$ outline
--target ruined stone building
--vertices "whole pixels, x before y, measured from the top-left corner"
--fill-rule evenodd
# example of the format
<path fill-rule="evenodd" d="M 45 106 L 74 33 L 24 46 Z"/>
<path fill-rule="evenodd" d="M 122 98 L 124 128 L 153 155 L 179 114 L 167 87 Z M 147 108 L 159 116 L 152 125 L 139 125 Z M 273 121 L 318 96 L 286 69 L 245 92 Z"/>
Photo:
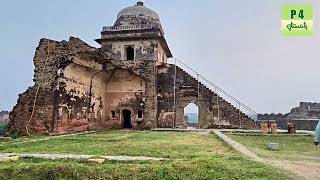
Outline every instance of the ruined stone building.
<path fill-rule="evenodd" d="M 158 14 L 146 7 L 140 1 L 136 5 L 122 9 L 118 14 L 113 26 L 102 27 L 101 38 L 96 40 L 102 48 L 94 48 L 77 38 L 72 37 L 67 41 L 57 41 L 46 39 L 41 39 L 34 56 L 34 85 L 20 95 L 10 117 L 10 129 L 18 131 L 36 133 L 62 133 L 103 128 L 122 128 L 145 129 L 160 127 L 185 127 L 183 108 L 191 102 L 196 103 L 199 108 L 199 128 L 214 128 L 223 121 L 223 127 L 234 128 L 259 128 L 250 118 L 220 97 L 214 92 L 200 83 L 198 98 L 198 81 L 179 67 L 176 67 L 176 108 L 174 108 L 174 88 L 173 79 L 175 75 L 175 66 L 166 62 L 173 56 L 167 44 Z M 220 100 L 220 108 L 217 107 L 216 100 Z M 241 115 L 241 124 L 238 120 Z M 218 108 L 220 117 L 218 118 Z"/>
<path fill-rule="evenodd" d="M 292 108 L 290 112 L 285 114 L 272 114 L 274 113 L 268 114 L 260 114 L 258 115 L 258 119 L 259 121 L 270 120 L 275 120 L 277 123 L 279 128 L 283 129 L 287 129 L 287 123 L 291 123 L 295 124 L 297 130 L 309 130 L 314 131 L 320 118 L 320 103 L 304 102 L 300 102 L 300 103 L 299 107 L 296 107 Z"/>
<path fill-rule="evenodd" d="M 9 112 L 7 111 L 0 111 L 0 123 L 7 124 L 9 121 Z"/>

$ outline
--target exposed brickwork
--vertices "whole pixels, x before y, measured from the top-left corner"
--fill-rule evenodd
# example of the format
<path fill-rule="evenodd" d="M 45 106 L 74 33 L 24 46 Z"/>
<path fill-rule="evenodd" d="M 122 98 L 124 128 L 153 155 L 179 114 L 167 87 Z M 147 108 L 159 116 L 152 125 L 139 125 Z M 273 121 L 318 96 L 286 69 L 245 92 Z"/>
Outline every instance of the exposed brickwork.
<path fill-rule="evenodd" d="M 155 67 L 155 62 L 153 61 L 151 61 L 146 69 L 147 71 L 144 73 L 147 75 L 146 80 L 146 88 L 145 101 L 145 105 L 144 118 L 147 119 L 145 126 L 152 128 L 154 128 L 156 127 L 156 123 L 157 105 L 156 86 Z"/>
<path fill-rule="evenodd" d="M 38 132 L 40 131 L 44 133 L 50 131 L 51 127 L 51 121 L 53 112 L 52 99 L 52 93 L 46 89 L 42 88 L 39 89 L 38 98 L 41 99 L 37 101 L 35 108 L 37 109 L 33 116 L 30 122 L 29 129 L 30 132 Z M 33 108 L 34 98 L 38 87 L 34 86 L 27 89 L 24 93 L 20 94 L 18 100 L 17 105 L 13 109 L 10 115 L 10 119 L 9 126 L 11 130 L 15 130 L 23 132 L 26 132 L 26 128 L 31 116 L 32 110 Z"/>
<path fill-rule="evenodd" d="M 151 128 L 155 127 L 156 105 L 155 86 L 155 62 L 151 60 L 127 61 L 112 60 L 112 56 L 97 49 L 89 46 L 82 41 L 76 38 L 70 38 L 70 41 L 63 41 L 59 42 L 46 39 L 41 40 L 35 54 L 34 60 L 35 68 L 34 79 L 35 85 L 19 96 L 17 103 L 12 112 L 10 126 L 12 130 L 17 130 L 22 132 L 26 132 L 26 127 L 30 119 L 37 87 L 41 85 L 38 94 L 34 114 L 28 129 L 32 133 L 62 133 L 87 130 L 93 128 L 117 127 L 121 128 L 120 120 L 122 107 L 130 107 L 132 110 L 132 116 L 136 116 L 139 110 L 144 110 L 144 118 L 149 120 L 138 124 L 133 119 L 132 122 L 136 128 Z M 64 71 L 71 68 L 80 70 L 78 76 L 85 76 L 91 74 L 89 78 L 101 71 L 100 76 L 94 78 L 103 80 L 108 81 L 116 71 L 128 71 L 144 79 L 145 83 L 145 88 L 149 90 L 144 96 L 143 92 L 133 95 L 131 99 L 126 99 L 126 101 L 121 101 L 115 108 L 117 114 L 116 118 L 112 120 L 106 115 L 104 119 L 96 115 L 99 107 L 105 106 L 102 101 L 103 96 L 100 101 L 100 105 L 97 105 L 96 87 L 93 84 L 91 96 L 89 90 L 88 84 L 82 84 L 74 79 L 70 79 L 64 75 Z M 67 91 L 65 87 L 71 84 L 75 84 L 75 88 Z M 65 110 L 61 109 L 61 105 L 66 105 Z M 84 87 L 84 92 L 81 93 L 80 87 Z M 92 107 L 88 107 L 91 98 Z M 85 107 L 86 111 L 82 112 Z"/>

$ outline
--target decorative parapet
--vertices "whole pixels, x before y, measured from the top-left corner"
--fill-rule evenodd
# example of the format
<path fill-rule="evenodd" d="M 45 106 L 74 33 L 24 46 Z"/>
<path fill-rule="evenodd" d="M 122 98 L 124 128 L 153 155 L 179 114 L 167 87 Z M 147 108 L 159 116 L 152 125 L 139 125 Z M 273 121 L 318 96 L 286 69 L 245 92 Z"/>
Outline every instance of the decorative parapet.
<path fill-rule="evenodd" d="M 117 31 L 130 30 L 137 30 L 154 29 L 160 29 L 160 30 L 163 34 L 163 31 L 161 25 L 136 25 L 132 26 L 107 26 L 103 27 L 102 33 L 103 32 Z"/>

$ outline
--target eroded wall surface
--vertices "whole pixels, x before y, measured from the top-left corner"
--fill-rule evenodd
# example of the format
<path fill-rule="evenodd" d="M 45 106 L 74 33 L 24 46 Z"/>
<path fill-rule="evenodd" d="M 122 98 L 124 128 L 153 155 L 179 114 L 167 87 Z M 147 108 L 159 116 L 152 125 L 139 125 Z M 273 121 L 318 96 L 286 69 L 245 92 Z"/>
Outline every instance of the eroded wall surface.
<path fill-rule="evenodd" d="M 124 40 L 120 41 L 104 42 L 102 45 L 102 49 L 107 52 L 110 52 L 114 54 L 114 59 L 122 60 L 126 60 L 126 53 L 125 51 L 126 47 L 130 46 L 134 48 L 135 54 L 134 60 L 150 60 L 155 61 L 157 58 L 158 47 L 159 42 L 155 40 L 151 40 L 141 41 L 142 40 L 136 41 L 133 40 L 129 41 L 122 41 Z"/>
<path fill-rule="evenodd" d="M 82 41 L 76 38 L 72 38 L 68 41 L 63 41 L 59 42 L 46 39 L 41 40 L 35 54 L 34 60 L 35 68 L 34 79 L 35 85 L 31 87 L 19 96 L 17 103 L 11 114 L 10 129 L 16 131 L 34 133 L 63 133 L 88 130 L 88 129 L 107 128 L 116 127 L 121 128 L 123 123 L 121 115 L 122 110 L 127 109 L 131 111 L 132 119 L 132 125 L 137 128 L 152 128 L 155 124 L 155 115 L 156 99 L 153 93 L 145 93 L 146 89 L 155 89 L 155 80 L 154 73 L 155 62 L 149 61 L 137 61 L 131 62 L 116 60 L 109 54 L 98 49 L 90 47 Z M 143 111 L 143 118 L 137 118 L 137 112 Z M 110 111 L 116 111 L 116 116 L 113 118 L 110 117 Z"/>
<path fill-rule="evenodd" d="M 132 111 L 132 127 L 138 126 L 137 119 L 138 110 L 143 112 L 143 107 L 144 103 L 142 97 L 144 96 L 145 88 L 145 83 L 144 79 L 127 70 L 120 69 L 106 70 L 96 70 L 72 63 L 61 71 L 62 75 L 58 80 L 58 89 L 56 90 L 57 110 L 57 127 L 59 132 L 64 130 L 69 131 L 74 131 L 87 130 L 97 128 L 121 128 L 123 124 L 123 120 L 121 117 L 121 112 L 126 109 Z M 115 111 L 115 115 L 113 118 L 111 111 Z"/>
<path fill-rule="evenodd" d="M 124 122 L 123 123 L 122 112 L 124 110 L 131 110 L 131 123 L 133 127 L 139 126 L 140 120 L 137 116 L 139 111 L 141 111 L 143 115 L 144 107 L 144 103 L 145 83 L 144 79 L 129 72 L 124 70 L 118 69 L 112 73 L 112 75 L 108 81 L 107 85 L 106 96 L 106 113 L 110 115 L 107 118 L 108 122 L 111 123 L 113 122 L 115 127 L 122 127 Z M 111 117 L 111 111 L 115 111 L 115 117 Z"/>
<path fill-rule="evenodd" d="M 10 115 L 10 119 L 9 126 L 12 131 L 19 131 L 25 133 L 28 131 L 32 133 L 42 132 L 43 133 L 48 133 L 55 128 L 55 120 L 56 111 L 55 106 L 56 102 L 54 90 L 57 86 L 58 70 L 65 67 L 76 59 L 99 59 L 103 61 L 107 60 L 106 55 L 101 53 L 96 49 L 89 46 L 82 41 L 76 38 L 70 38 L 70 41 L 62 41 L 60 42 L 47 39 L 41 39 L 35 53 L 33 61 L 35 66 L 34 71 L 34 86 L 30 87 L 23 93 L 19 95 L 17 102 Z"/>
<path fill-rule="evenodd" d="M 101 121 L 105 116 L 104 112 L 105 112 L 103 103 L 105 102 L 105 97 L 104 95 L 106 88 L 107 73 L 105 73 L 100 70 L 91 69 L 79 64 L 71 63 L 63 69 L 61 69 L 60 75 L 58 79 L 58 83 L 55 92 L 56 108 L 55 131 L 61 132 L 64 131 L 74 131 L 87 130 L 91 128 L 89 126 L 98 121 Z"/>

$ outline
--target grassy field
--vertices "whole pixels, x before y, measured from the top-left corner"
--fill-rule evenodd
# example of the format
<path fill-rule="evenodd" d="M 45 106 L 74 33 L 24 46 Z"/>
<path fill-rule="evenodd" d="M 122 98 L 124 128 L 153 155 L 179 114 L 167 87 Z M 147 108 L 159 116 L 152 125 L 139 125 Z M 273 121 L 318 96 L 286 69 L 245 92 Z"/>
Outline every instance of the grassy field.
<path fill-rule="evenodd" d="M 232 150 L 224 146 L 212 135 L 202 135 L 194 133 L 157 132 L 149 131 L 117 131 L 113 130 L 111 131 L 107 131 L 95 134 L 91 134 L 72 136 L 57 138 L 39 142 L 33 142 L 18 144 L 8 142 L 0 145 L 0 152 L 33 153 L 49 153 L 72 154 L 104 155 L 120 155 L 137 156 L 142 155 L 146 156 L 170 158 L 189 158 L 209 154 L 220 154 L 231 153 Z"/>
<path fill-rule="evenodd" d="M 316 151 L 313 142 L 313 136 L 292 136 L 288 135 L 284 136 L 249 136 L 226 134 L 233 139 L 249 148 L 251 150 L 258 154 L 259 156 L 263 157 L 276 159 L 281 158 L 279 159 L 296 160 L 307 160 L 320 161 L 320 150 Z M 271 151 L 266 148 L 269 143 L 279 143 L 280 147 L 280 151 Z"/>
<path fill-rule="evenodd" d="M 232 150 L 212 134 L 201 134 L 189 132 L 163 132 L 141 131 L 119 131 L 114 130 L 91 134 L 57 138 L 44 141 L 20 143 L 15 144 L 19 139 L 8 142 L 4 142 L 0 143 L 0 152 L 33 153 L 52 153 L 75 154 L 106 155 L 119 155 L 140 156 L 163 157 L 169 159 L 164 161 L 125 162 L 107 161 L 102 164 L 98 164 L 81 161 L 68 161 L 56 160 L 54 161 L 35 159 L 20 160 L 15 162 L 0 163 L 0 179 L 52 179 L 53 176 L 57 179 L 286 179 L 291 178 L 291 175 L 271 167 L 249 159 Z M 32 137 L 32 139 L 42 138 L 44 137 Z"/>

